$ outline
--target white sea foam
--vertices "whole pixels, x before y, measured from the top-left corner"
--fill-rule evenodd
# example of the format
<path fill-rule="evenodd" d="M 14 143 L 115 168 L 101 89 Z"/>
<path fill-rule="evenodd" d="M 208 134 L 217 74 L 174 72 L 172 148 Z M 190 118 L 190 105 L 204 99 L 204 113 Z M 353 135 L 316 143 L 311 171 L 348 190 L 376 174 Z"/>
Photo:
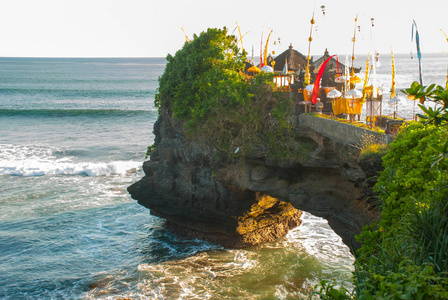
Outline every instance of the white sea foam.
<path fill-rule="evenodd" d="M 302 216 L 303 223 L 298 227 L 288 233 L 287 240 L 288 243 L 298 244 L 305 249 L 308 254 L 316 258 L 325 265 L 332 266 L 345 266 L 349 269 L 353 268 L 354 257 L 350 252 L 348 247 L 343 243 L 341 237 L 336 234 L 331 228 L 325 219 L 304 212 Z"/>
<path fill-rule="evenodd" d="M 66 156 L 58 157 L 57 153 L 62 150 L 46 145 L 5 145 L 0 145 L 0 175 L 23 176 L 66 175 L 101 176 L 114 175 L 124 175 L 137 169 L 141 166 L 141 162 L 135 161 L 124 161 L 120 160 L 105 162 L 96 162 L 80 161 L 76 158 L 71 156 Z"/>
<path fill-rule="evenodd" d="M 137 169 L 141 164 L 141 162 L 119 161 L 100 163 L 96 163 L 82 162 L 78 163 L 62 162 L 44 162 L 32 160 L 12 161 L 0 160 L 0 175 L 25 176 L 25 177 L 32 176 L 57 175 L 73 175 L 96 176 L 119 175 L 124 175 L 127 173 Z"/>

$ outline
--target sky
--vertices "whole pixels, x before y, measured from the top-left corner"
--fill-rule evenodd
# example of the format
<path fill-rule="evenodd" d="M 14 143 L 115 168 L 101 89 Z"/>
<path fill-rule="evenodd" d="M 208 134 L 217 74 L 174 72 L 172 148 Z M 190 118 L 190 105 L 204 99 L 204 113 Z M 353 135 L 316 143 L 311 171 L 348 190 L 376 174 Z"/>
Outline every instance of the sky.
<path fill-rule="evenodd" d="M 291 43 L 296 50 L 306 55 L 308 51 L 308 40 L 310 33 L 310 21 L 314 11 L 315 22 L 312 33 L 311 55 L 321 56 L 327 47 L 330 54 L 351 55 L 353 47 L 352 39 L 356 30 L 355 54 L 366 54 L 375 50 L 381 53 L 389 53 L 391 48 L 396 53 L 416 53 L 415 42 L 411 44 L 412 20 L 416 21 L 420 37 L 420 45 L 423 53 L 448 53 L 448 42 L 441 29 L 448 34 L 447 0 L 406 1 L 378 0 L 373 1 L 333 0 L 321 1 L 317 0 L 275 1 L 229 0 L 225 1 L 203 0 L 178 1 L 154 0 L 1 0 L 0 5 L 0 57 L 164 57 L 182 48 L 186 36 L 191 39 L 194 34 L 198 35 L 209 28 L 222 28 L 226 26 L 229 32 L 238 36 L 237 22 L 241 30 L 243 46 L 250 56 L 254 47 L 255 57 L 259 55 L 263 36 L 263 48 L 272 29 L 268 51 L 274 51 L 278 54 L 287 49 Z M 325 16 L 320 8 L 325 5 Z M 374 17 L 374 27 L 370 24 Z M 358 14 L 357 22 L 355 28 L 355 19 Z"/>

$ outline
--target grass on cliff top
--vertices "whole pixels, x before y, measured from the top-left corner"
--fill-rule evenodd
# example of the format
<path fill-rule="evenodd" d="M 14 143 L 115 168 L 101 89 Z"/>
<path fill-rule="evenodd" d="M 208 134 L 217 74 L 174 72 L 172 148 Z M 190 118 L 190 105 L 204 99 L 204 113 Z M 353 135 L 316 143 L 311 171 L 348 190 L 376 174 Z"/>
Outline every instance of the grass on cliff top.
<path fill-rule="evenodd" d="M 366 134 L 362 136 L 361 147 L 361 151 L 360 155 L 358 159 L 360 160 L 362 159 L 366 159 L 374 157 L 382 157 L 387 154 L 390 149 L 389 145 L 380 143 L 377 143 L 375 138 L 372 135 Z"/>
<path fill-rule="evenodd" d="M 376 132 L 381 133 L 385 133 L 385 130 L 381 128 L 377 127 L 371 127 L 366 124 L 362 122 L 353 122 L 345 119 L 337 118 L 337 117 L 333 115 L 320 114 L 316 114 L 312 113 L 314 114 L 309 114 L 315 117 L 323 118 L 328 119 L 342 123 L 348 124 L 354 126 L 362 128 Z"/>

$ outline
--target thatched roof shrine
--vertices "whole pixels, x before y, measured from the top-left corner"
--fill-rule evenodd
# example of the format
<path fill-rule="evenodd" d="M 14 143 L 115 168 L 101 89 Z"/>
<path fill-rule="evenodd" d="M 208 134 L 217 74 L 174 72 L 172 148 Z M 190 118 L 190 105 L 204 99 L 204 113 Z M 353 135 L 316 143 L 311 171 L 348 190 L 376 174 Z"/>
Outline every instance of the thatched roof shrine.
<path fill-rule="evenodd" d="M 287 62 L 287 66 L 289 71 L 297 72 L 301 70 L 303 71 L 306 69 L 307 61 L 306 56 L 295 50 L 293 48 L 292 43 L 289 47 L 289 49 L 278 55 L 274 60 L 275 62 L 274 71 L 282 71 L 285 65 L 286 60 Z M 311 57 L 310 64 L 312 63 L 312 59 Z"/>
<path fill-rule="evenodd" d="M 325 60 L 331 57 L 331 56 L 326 48 L 323 56 L 315 61 L 313 64 L 314 68 L 314 73 L 317 74 Z M 329 73 L 336 74 L 337 72 L 337 59 L 333 58 L 331 58 L 331 59 L 328 63 L 325 71 Z M 344 74 L 345 72 L 345 64 L 344 64 L 339 61 L 339 70 L 340 74 Z M 362 68 L 354 68 L 355 73 L 359 73 L 361 69 Z"/>

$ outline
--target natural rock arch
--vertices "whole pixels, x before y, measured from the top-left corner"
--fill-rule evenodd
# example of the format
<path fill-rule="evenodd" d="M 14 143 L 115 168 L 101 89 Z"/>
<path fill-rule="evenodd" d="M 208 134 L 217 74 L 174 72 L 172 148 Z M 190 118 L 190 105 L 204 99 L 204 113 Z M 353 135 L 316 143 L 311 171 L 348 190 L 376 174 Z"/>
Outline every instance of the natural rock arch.
<path fill-rule="evenodd" d="M 358 162 L 359 148 L 343 141 L 325 136 L 301 125 L 297 121 L 294 128 L 296 142 L 306 144 L 310 150 L 306 161 L 280 160 L 269 159 L 261 155 L 234 161 L 219 167 L 214 154 L 214 149 L 206 142 L 192 141 L 185 138 L 183 123 L 170 116 L 168 111 L 161 113 L 154 127 L 156 149 L 143 166 L 145 176 L 138 182 L 128 188 L 131 196 L 144 206 L 150 209 L 152 214 L 166 219 L 168 227 L 181 234 L 211 240 L 230 247 L 239 247 L 268 241 L 283 235 L 291 228 L 299 224 L 300 211 L 292 211 L 290 203 L 295 208 L 326 219 L 335 232 L 342 237 L 344 243 L 353 250 L 360 246 L 355 241 L 354 236 L 360 233 L 363 226 L 372 222 L 379 216 L 371 208 L 369 199 L 373 194 L 371 189 L 380 164 Z M 279 201 L 260 201 L 265 194 Z M 239 230 L 242 221 L 247 222 L 243 230 Z"/>

